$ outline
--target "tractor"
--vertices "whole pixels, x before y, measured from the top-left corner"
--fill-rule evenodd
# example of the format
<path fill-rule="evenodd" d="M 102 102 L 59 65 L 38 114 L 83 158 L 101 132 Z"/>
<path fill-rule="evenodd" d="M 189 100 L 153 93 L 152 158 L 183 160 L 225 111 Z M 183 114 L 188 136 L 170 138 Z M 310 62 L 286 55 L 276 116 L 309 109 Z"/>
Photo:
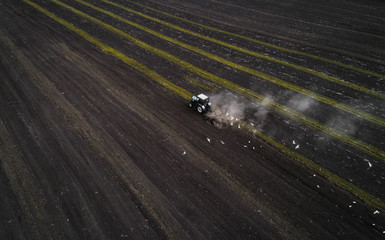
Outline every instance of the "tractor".
<path fill-rule="evenodd" d="M 209 97 L 203 94 L 198 94 L 200 95 L 194 96 L 193 95 L 192 99 L 188 105 L 191 109 L 192 108 L 201 114 L 206 114 L 206 113 L 211 111 L 211 102 L 209 101 Z"/>

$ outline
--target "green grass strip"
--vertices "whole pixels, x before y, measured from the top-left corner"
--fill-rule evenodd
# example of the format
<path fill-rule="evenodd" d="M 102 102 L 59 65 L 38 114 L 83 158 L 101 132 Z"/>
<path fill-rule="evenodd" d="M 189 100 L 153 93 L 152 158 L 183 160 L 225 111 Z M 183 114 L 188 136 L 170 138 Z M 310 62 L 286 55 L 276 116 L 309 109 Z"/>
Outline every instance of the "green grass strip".
<path fill-rule="evenodd" d="M 197 26 L 213 31 L 233 36 L 239 38 L 268 47 L 287 52 L 311 58 L 331 64 L 336 65 L 341 67 L 359 72 L 363 74 L 373 76 L 385 80 L 385 75 L 373 72 L 351 65 L 347 64 L 334 60 L 299 51 L 282 47 L 280 46 L 250 38 L 242 35 L 222 30 L 202 24 L 180 17 L 162 11 L 154 8 L 149 7 L 140 3 L 128 0 L 125 0 L 131 3 L 150 10 L 175 19 Z"/>
<path fill-rule="evenodd" d="M 52 13 L 51 13 L 41 8 L 37 8 L 39 6 L 29 1 L 24 1 L 26 2 L 53 19 L 84 38 L 88 41 L 99 47 L 102 51 L 114 56 L 115 57 L 124 62 L 133 68 L 140 72 L 144 74 L 148 77 L 154 80 L 169 90 L 187 100 L 191 99 L 193 94 L 186 90 L 172 83 L 154 71 L 143 65 L 133 59 L 128 57 L 120 52 L 109 46 L 101 42 L 80 29 L 65 21 L 57 17 Z"/>
<path fill-rule="evenodd" d="M 84 13 L 68 5 L 56 0 L 49 0 L 96 24 L 117 35 L 130 41 L 138 46 L 163 58 L 201 77 L 209 80 L 233 91 L 246 96 L 253 100 L 260 102 L 264 101 L 265 97 L 248 89 L 242 87 L 232 82 L 215 75 L 197 67 L 160 49 L 154 47 L 134 37 L 129 34 Z M 385 161 L 385 152 L 361 141 L 353 138 L 326 126 L 317 121 L 274 101 L 270 101 L 269 105 L 272 109 L 297 121 L 305 124 L 336 138 L 343 142 L 348 144 L 367 153 L 372 156 L 384 161 Z M 96 9 L 99 9 L 104 12 L 107 12 L 88 3 L 85 3 Z M 163 81 L 161 84 L 165 84 Z"/>
<path fill-rule="evenodd" d="M 268 75 L 256 70 L 235 63 L 190 45 L 179 41 L 150 29 L 141 25 L 128 20 L 111 12 L 105 10 L 101 8 L 88 3 L 81 0 L 74 0 L 95 10 L 96 10 L 130 25 L 140 29 L 162 39 L 197 53 L 207 57 L 211 59 L 239 70 L 261 78 L 265 80 L 281 86 L 290 90 L 303 94 L 307 96 L 336 108 L 340 109 L 361 118 L 381 126 L 385 127 L 385 120 L 381 118 L 365 112 L 361 110 L 353 108 L 347 105 L 313 92 L 307 89 L 305 89 L 297 85 L 286 82 L 278 78 Z M 56 3 L 59 1 L 52 1 Z M 93 19 L 92 21 L 96 23 Z"/>
<path fill-rule="evenodd" d="M 184 98 L 189 100 L 192 95 L 188 91 L 169 82 L 164 78 L 158 74 L 125 55 L 119 51 L 106 44 L 103 43 L 87 33 L 68 22 L 60 18 L 36 4 L 28 0 L 23 0 L 23 1 L 60 24 L 82 37 L 86 40 L 98 47 L 104 52 L 120 60 L 159 83 L 167 89 Z M 266 140 L 269 143 L 286 153 L 294 159 L 304 164 L 313 170 L 323 175 L 340 187 L 350 192 L 358 197 L 371 206 L 385 211 L 385 203 L 381 201 L 381 200 L 357 187 L 349 182 L 339 177 L 333 173 L 325 169 L 301 155 L 293 151 L 253 128 L 249 125 L 243 122 L 242 125 L 244 128 L 248 129 L 261 138 Z"/>
<path fill-rule="evenodd" d="M 356 84 L 348 82 L 332 76 L 330 76 L 324 73 L 320 72 L 301 66 L 281 60 L 251 51 L 247 49 L 236 46 L 201 34 L 193 32 L 162 20 L 152 17 L 121 5 L 107 0 L 100 0 L 103 2 L 117 7 L 129 12 L 148 19 L 166 26 L 179 31 L 202 39 L 224 46 L 246 54 L 273 62 L 299 70 L 307 73 L 327 80 L 361 92 L 375 96 L 380 98 L 385 99 L 385 94 L 380 93 Z"/>

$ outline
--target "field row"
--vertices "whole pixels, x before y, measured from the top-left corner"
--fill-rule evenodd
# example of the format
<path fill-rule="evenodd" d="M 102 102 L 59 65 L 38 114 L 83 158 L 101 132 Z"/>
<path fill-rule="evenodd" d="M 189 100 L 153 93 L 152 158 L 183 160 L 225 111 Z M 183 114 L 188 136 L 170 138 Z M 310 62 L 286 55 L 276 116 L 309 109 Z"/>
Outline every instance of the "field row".
<path fill-rule="evenodd" d="M 261 129 L 254 126 L 258 124 L 258 119 L 250 119 L 246 122 L 239 122 L 240 127 L 247 129 L 314 170 L 324 175 L 340 186 L 350 191 L 369 203 L 385 210 L 385 204 L 376 197 L 383 197 L 378 189 L 378 185 L 366 188 L 377 196 L 366 193 L 340 176 L 348 173 L 335 174 L 328 170 L 328 163 L 319 165 L 315 162 L 322 160 L 304 157 L 317 146 L 317 133 L 330 140 L 323 148 L 330 150 L 317 157 L 322 159 L 331 154 L 330 149 L 336 152 L 354 150 L 354 156 L 361 160 L 360 164 L 368 164 L 363 160 L 368 159 L 377 163 L 379 173 L 384 166 L 385 152 L 380 148 L 383 146 L 385 121 L 380 107 L 384 94 L 380 91 L 375 91 L 356 83 L 341 80 L 337 77 L 311 69 L 306 65 L 299 65 L 234 44 L 212 37 L 208 34 L 201 34 L 140 12 L 118 3 L 102 0 L 92 4 L 81 0 L 67 1 L 51 0 L 42 4 L 37 1 L 23 1 L 91 43 L 106 53 L 113 56 L 154 80 L 170 91 L 187 100 L 192 96 L 191 92 L 202 88 L 222 90 L 226 89 L 243 96 L 260 107 L 265 108 L 272 112 L 270 118 L 275 118 L 278 124 L 274 125 L 275 128 L 290 126 L 307 132 L 303 139 L 309 143 L 300 155 L 292 147 L 286 146 L 289 139 L 283 139 L 265 129 L 268 124 Z M 367 74 L 374 78 L 383 77 L 383 75 L 325 58 L 276 46 L 264 44 L 268 47 L 320 61 L 356 72 L 357 76 Z M 345 95 L 360 96 L 365 100 L 373 103 L 371 109 L 366 109 L 363 103 L 355 105 L 340 102 Z M 308 101 L 316 108 L 300 109 L 298 105 L 289 105 L 284 102 L 299 96 L 301 102 Z M 186 20 L 186 24 L 191 24 L 221 34 L 228 34 L 241 39 L 242 37 L 229 32 Z M 348 125 L 334 122 L 344 118 L 354 119 L 353 124 L 358 130 L 351 132 Z M 302 79 L 309 74 L 316 78 L 319 85 L 310 84 L 302 87 Z M 268 97 L 274 93 L 280 93 L 287 96 L 280 99 Z M 333 90 L 337 83 L 344 94 L 334 94 Z M 194 81 L 186 81 L 187 74 L 193 74 Z M 332 124 L 327 120 L 330 115 L 335 116 Z M 258 82 L 257 87 L 250 83 L 250 78 Z M 264 72 L 265 67 L 277 75 Z M 254 68 L 256 63 L 261 66 L 261 71 Z M 246 59 L 246 54 L 250 61 L 234 60 L 231 59 Z M 168 17 L 172 16 L 159 10 L 158 12 Z M 173 75 L 176 66 L 179 70 Z M 278 77 L 282 76 L 290 76 L 284 79 Z M 286 119 L 294 122 L 285 123 Z M 152 7 L 149 11 L 156 11 Z M 249 41 L 245 36 L 243 40 Z M 150 67 L 150 62 L 155 64 Z M 373 113 L 379 113 L 378 117 Z M 339 171 L 332 167 L 333 171 Z"/>

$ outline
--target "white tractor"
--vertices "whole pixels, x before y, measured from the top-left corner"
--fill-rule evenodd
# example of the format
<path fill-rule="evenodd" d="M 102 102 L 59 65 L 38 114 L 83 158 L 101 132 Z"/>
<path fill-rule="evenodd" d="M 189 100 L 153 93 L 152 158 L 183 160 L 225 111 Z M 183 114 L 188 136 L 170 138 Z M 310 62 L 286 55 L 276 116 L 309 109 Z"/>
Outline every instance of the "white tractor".
<path fill-rule="evenodd" d="M 193 96 L 191 101 L 188 106 L 199 112 L 200 114 L 204 114 L 210 111 L 211 111 L 211 102 L 209 101 L 209 97 L 203 94 L 200 94 L 196 96 Z"/>

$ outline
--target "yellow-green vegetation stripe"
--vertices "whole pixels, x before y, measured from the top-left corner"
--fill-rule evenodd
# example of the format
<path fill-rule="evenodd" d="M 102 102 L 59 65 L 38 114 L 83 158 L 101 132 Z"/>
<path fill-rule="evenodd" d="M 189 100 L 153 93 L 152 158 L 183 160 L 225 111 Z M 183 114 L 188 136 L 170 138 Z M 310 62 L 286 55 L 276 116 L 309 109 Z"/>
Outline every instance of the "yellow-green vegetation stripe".
<path fill-rule="evenodd" d="M 290 67 L 327 80 L 353 89 L 368 94 L 381 98 L 385 99 L 385 94 L 380 93 L 356 84 L 348 82 L 332 76 L 330 76 L 324 73 L 320 72 L 301 66 L 281 60 L 262 54 L 257 53 L 244 48 L 239 47 L 204 35 L 198 33 L 192 32 L 188 30 L 167 22 L 150 16 L 139 12 L 116 3 L 106 0 L 100 0 L 106 3 L 117 7 L 129 12 L 148 19 L 153 21 L 164 25 L 171 28 L 208 41 L 221 45 L 252 56 L 260 58 L 283 65 Z"/>
<path fill-rule="evenodd" d="M 141 7 L 146 8 L 153 11 L 172 18 L 188 23 L 207 29 L 213 31 L 229 35 L 243 39 L 249 41 L 265 46 L 279 50 L 295 54 L 304 56 L 338 66 L 368 75 L 383 79 L 385 79 L 385 75 L 369 71 L 349 64 L 345 64 L 341 62 L 323 57 L 318 56 L 311 54 L 295 50 L 286 48 L 276 45 L 258 40 L 238 34 L 219 29 L 202 24 L 180 17 L 162 11 L 154 8 L 149 7 L 140 3 L 128 0 L 125 0 L 131 3 L 135 4 Z"/>
<path fill-rule="evenodd" d="M 249 124 L 242 121 L 241 120 L 240 124 L 242 128 L 246 129 L 251 132 L 252 132 L 257 136 L 263 139 L 268 143 L 280 150 L 285 154 L 286 154 L 292 158 L 306 166 L 310 169 L 322 175 L 327 178 L 338 186 L 352 193 L 364 201 L 368 204 L 374 207 L 378 207 L 385 211 L 385 203 L 378 198 L 366 192 L 358 187 L 326 169 L 318 165 L 304 156 L 294 151 L 257 130 Z"/>
<path fill-rule="evenodd" d="M 361 110 L 350 107 L 347 105 L 340 103 L 335 100 L 326 97 L 303 88 L 297 85 L 286 82 L 280 79 L 241 65 L 235 63 L 190 45 L 166 36 L 141 25 L 128 20 L 113 13 L 81 0 L 75 0 L 75 1 L 119 20 L 149 33 L 162 39 L 190 50 L 236 69 L 240 70 L 286 88 L 308 96 L 319 101 L 357 116 L 366 120 L 385 127 L 385 120 L 381 118 L 368 113 Z M 52 1 L 75 12 L 83 17 L 88 19 L 120 35 L 122 35 L 121 31 L 101 21 L 75 9 L 56 0 L 50 0 Z M 127 34 L 123 35 L 136 43 L 142 47 L 145 43 Z"/>
<path fill-rule="evenodd" d="M 187 100 L 191 98 L 193 94 L 186 90 L 172 83 L 154 71 L 143 65 L 133 59 L 128 57 L 122 53 L 107 45 L 98 40 L 82 30 L 63 20 L 57 17 L 53 13 L 49 12 L 37 5 L 27 0 L 24 1 L 45 14 L 56 21 L 63 25 L 72 31 L 76 32 L 76 33 L 95 45 L 97 45 L 103 51 L 115 57 L 129 65 L 138 71 L 153 79 L 157 82 L 173 92 L 177 94 Z M 59 4 L 59 2 L 55 1 L 56 2 Z"/>
<path fill-rule="evenodd" d="M 266 141 L 289 155 L 294 159 L 302 163 L 310 168 L 326 177 L 337 185 L 355 195 L 370 205 L 385 210 L 385 204 L 379 199 L 369 194 L 331 172 L 325 169 L 301 155 L 291 150 L 279 143 L 247 124 L 242 122 L 243 127 L 249 130 Z M 133 67 L 140 65 L 141 72 L 157 82 L 166 80 L 156 73 L 134 61 L 135 64 L 131 65 L 133 60 L 122 53 L 103 43 L 82 30 L 76 27 L 62 19 L 59 18 L 54 14 L 46 10 L 34 3 L 27 0 L 22 0 L 57 22 L 63 25 L 88 41 L 102 49 L 106 53 L 111 55 Z M 170 90 L 183 98 L 189 98 L 192 94 L 185 90 L 173 84 L 162 84 L 165 88 Z M 149 72 L 154 74 L 148 74 Z M 180 89 L 177 91 L 174 89 Z"/>
<path fill-rule="evenodd" d="M 232 82 L 215 75 L 197 67 L 162 50 L 154 47 L 112 26 L 101 21 L 57 0 L 50 0 L 53 2 L 77 14 L 82 17 L 95 23 L 117 35 L 127 39 L 142 48 L 164 58 L 173 63 L 189 71 L 229 89 L 233 91 L 246 96 L 253 100 L 261 102 L 266 98 L 264 96 L 242 87 Z M 313 119 L 309 118 L 294 110 L 273 101 L 270 101 L 269 106 L 276 111 L 289 117 L 297 121 L 308 125 L 316 129 L 324 132 L 369 154 L 381 160 L 385 161 L 385 152 L 361 141 L 354 139 L 335 130 L 325 126 L 321 123 Z M 163 85 L 165 84 L 164 80 L 160 82 L 160 76 L 157 74 L 157 81 Z M 156 73 L 147 68 L 143 72 L 151 72 L 155 74 Z M 178 88 L 174 84 L 173 88 Z"/>

